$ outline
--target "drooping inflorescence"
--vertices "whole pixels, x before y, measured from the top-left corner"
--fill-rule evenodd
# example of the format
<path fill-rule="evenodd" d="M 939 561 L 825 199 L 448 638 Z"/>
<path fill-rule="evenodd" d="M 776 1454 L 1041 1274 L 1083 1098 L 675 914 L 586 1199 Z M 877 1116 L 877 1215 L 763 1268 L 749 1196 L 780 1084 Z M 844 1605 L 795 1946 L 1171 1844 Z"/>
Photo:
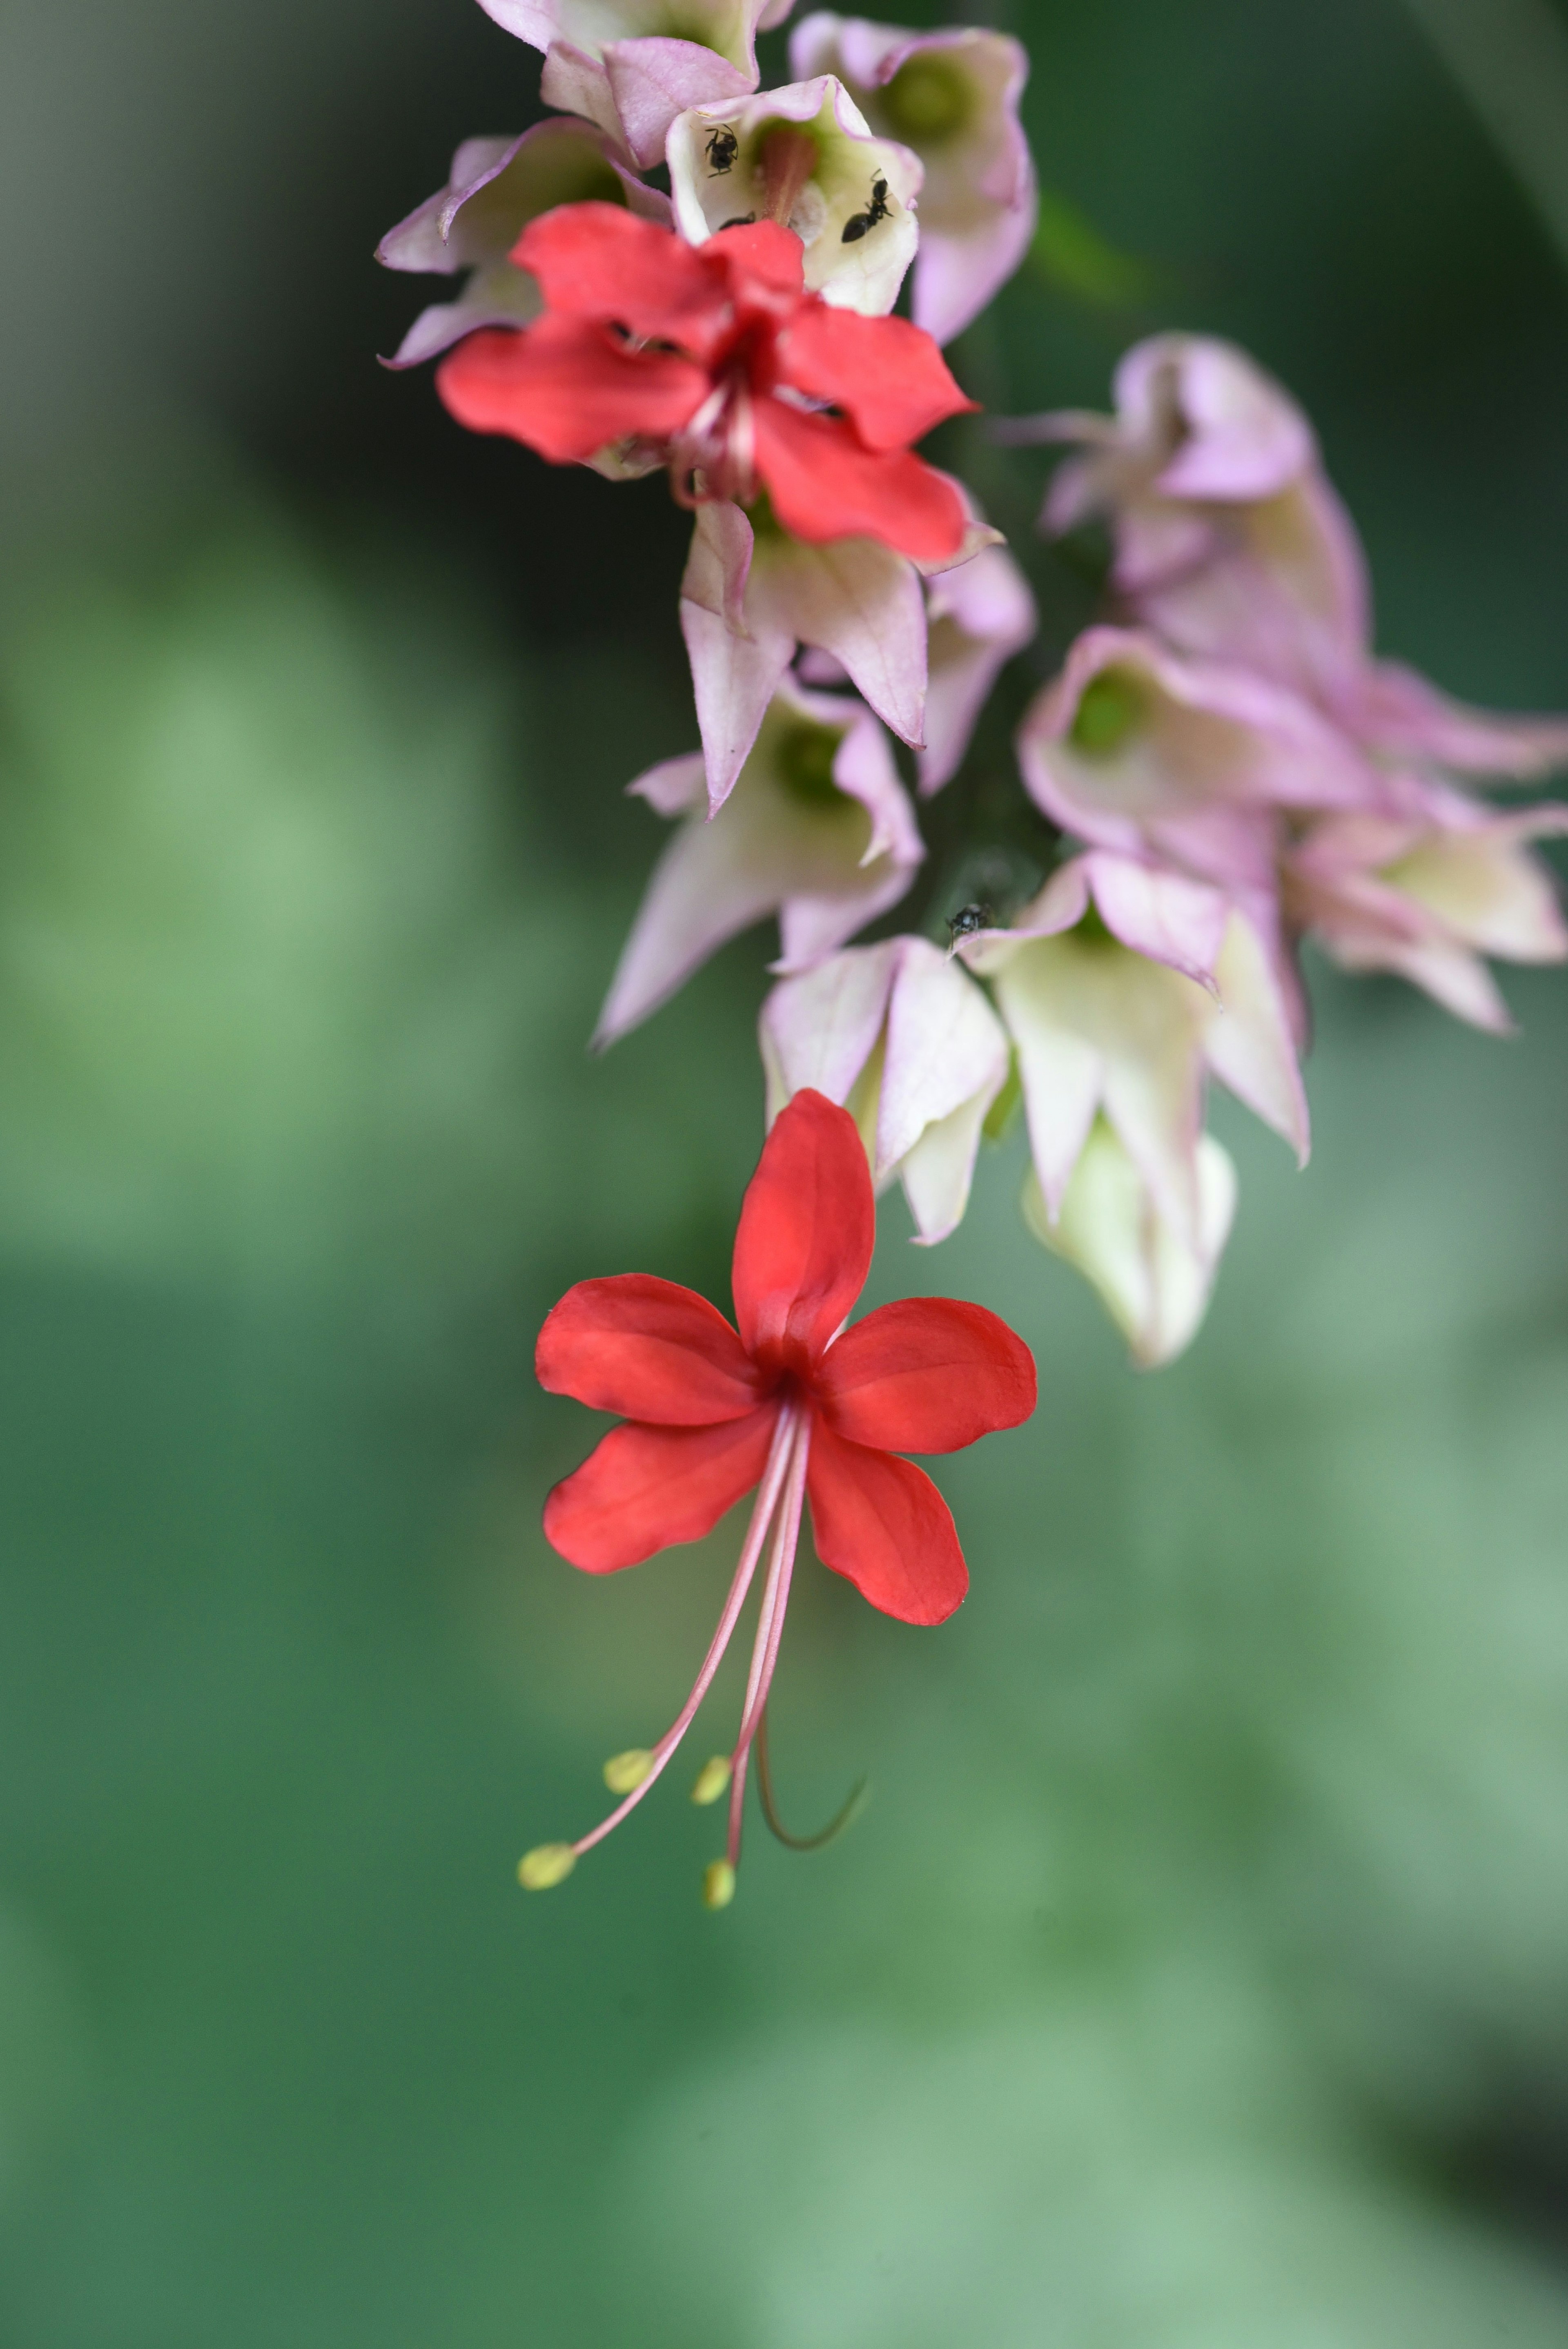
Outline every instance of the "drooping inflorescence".
<path fill-rule="evenodd" d="M 1373 649 L 1367 564 L 1300 408 L 1239 348 L 1205 336 L 1160 334 L 1135 346 L 1117 368 L 1113 415 L 1060 411 L 990 426 L 993 443 L 1062 449 L 1040 521 L 1048 541 L 1093 526 L 1109 537 L 1100 609 L 1072 642 L 1046 647 L 1026 572 L 965 484 L 916 452 L 923 437 L 975 408 L 942 355 L 1026 260 L 1036 227 L 1037 178 L 1018 115 L 1027 60 L 1010 36 L 966 26 L 924 32 L 816 12 L 790 33 L 791 83 L 760 91 L 755 38 L 789 16 L 790 0 L 692 0 L 675 36 L 660 0 L 483 0 L 497 22 L 542 52 L 545 119 L 517 138 L 467 140 L 443 188 L 383 241 L 383 262 L 461 281 L 414 321 L 391 365 L 438 357 L 439 394 L 459 422 L 624 481 L 662 471 L 694 526 L 678 605 L 693 680 L 696 746 L 627 786 L 674 825 L 600 1014 L 601 1046 L 648 1018 L 724 939 L 776 915 L 781 941 L 759 1031 L 769 1122 L 836 1103 L 869 1184 L 902 1183 L 921 1244 L 940 1242 L 966 1213 L 978 1149 L 1021 1109 L 1031 1156 L 1021 1205 L 1027 1227 L 1092 1281 L 1143 1365 L 1178 1354 L 1201 1324 L 1235 1208 L 1235 1169 L 1206 1126 L 1206 1089 L 1217 1080 L 1306 1159 L 1305 940 L 1348 971 L 1395 973 L 1482 1029 L 1510 1024 L 1489 961 L 1562 961 L 1568 932 L 1533 840 L 1568 829 L 1568 807 L 1497 804 L 1480 793 L 1568 765 L 1568 719 L 1504 718 L 1463 706 Z M 672 1419 L 638 1409 L 550 1502 L 550 1538 L 593 1571 L 702 1531 L 754 1485 L 759 1495 L 729 1603 L 688 1705 L 661 1744 L 606 1765 L 621 1807 L 589 1837 L 530 1854 L 523 1881 L 552 1884 L 654 1785 L 691 1721 L 767 1550 L 757 1651 L 736 1749 L 698 1780 L 705 1799 L 730 1788 L 730 1849 L 709 1875 L 713 1906 L 732 1893 L 748 1757 L 758 1735 L 807 1494 L 820 1553 L 896 1613 L 847 1559 L 833 1408 L 811 1380 L 860 1342 L 853 1331 L 761 1402 Z M 586 1371 L 557 1375 L 575 1290 L 547 1324 L 540 1375 L 592 1401 Z M 624 1476 L 634 1461 L 649 1515 L 634 1537 Z M 751 1396 L 745 1308 L 738 1347 L 725 1376 Z M 1014 740 L 1011 763 L 996 761 L 995 706 Z M 913 1490 L 880 1453 L 885 1494 Z"/>

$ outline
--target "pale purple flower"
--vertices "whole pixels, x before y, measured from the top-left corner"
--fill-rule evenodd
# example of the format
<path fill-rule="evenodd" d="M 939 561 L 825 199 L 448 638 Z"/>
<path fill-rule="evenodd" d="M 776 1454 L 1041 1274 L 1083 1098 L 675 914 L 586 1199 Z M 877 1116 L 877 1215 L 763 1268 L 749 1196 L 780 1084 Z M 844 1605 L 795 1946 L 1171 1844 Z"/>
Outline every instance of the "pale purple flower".
<path fill-rule="evenodd" d="M 966 26 L 926 33 L 823 13 L 805 18 L 791 37 L 791 70 L 802 78 L 827 72 L 844 80 L 873 129 L 911 148 L 925 168 L 912 315 L 941 343 L 952 339 L 983 309 L 1023 260 L 1035 230 L 1037 202 L 1034 168 L 1017 114 L 1028 67 L 1024 48 L 1009 36 Z"/>
<path fill-rule="evenodd" d="M 1016 748 L 1026 787 L 1041 810 L 1078 839 L 1125 856 L 1149 856 L 1231 891 L 1273 893 L 1283 811 L 1363 807 L 1377 802 L 1381 777 L 1352 743 L 1298 696 L 1245 669 L 1181 657 L 1147 633 L 1098 626 L 1075 640 L 1060 675 L 1037 695 L 1019 727 Z"/>
<path fill-rule="evenodd" d="M 1568 832 L 1568 807 L 1546 804 L 1504 813 L 1487 809 L 1452 790 L 1412 783 L 1409 812 L 1403 818 L 1358 813 L 1327 817 L 1311 826 L 1293 847 L 1285 863 L 1285 906 L 1294 923 L 1316 939 L 1334 960 L 1353 972 L 1385 971 L 1403 976 L 1457 1016 L 1481 1029 L 1507 1033 L 1513 1024 L 1484 957 L 1535 965 L 1568 960 L 1568 936 L 1552 874 L 1526 843 Z"/>
<path fill-rule="evenodd" d="M 616 140 L 640 170 L 661 161 L 669 124 L 683 109 L 707 101 L 744 96 L 758 87 L 755 38 L 758 26 L 780 22 L 789 10 L 769 0 L 686 0 L 678 13 L 660 0 L 480 0 L 495 22 L 547 55 L 541 89 L 544 103 L 583 116 Z"/>
<path fill-rule="evenodd" d="M 954 962 L 925 938 L 901 936 L 872 947 L 846 949 L 803 975 L 780 981 L 764 1005 L 759 1030 L 770 1121 L 794 1093 L 809 1086 L 851 1110 L 860 1124 L 878 1187 L 901 1180 L 922 1243 L 932 1245 L 950 1235 L 965 1212 L 984 1120 L 1006 1081 L 1010 1057 L 1006 1036 L 983 990 Z"/>
<path fill-rule="evenodd" d="M 458 148 L 448 184 L 385 236 L 375 258 L 397 271 L 451 274 L 469 273 L 457 299 L 426 307 L 408 330 L 389 366 L 403 368 L 430 358 L 480 326 L 524 326 L 540 314 L 542 302 L 533 275 L 511 263 L 511 254 L 526 222 L 560 204 L 592 199 L 623 202 L 644 217 L 668 220 L 668 200 L 625 171 L 610 139 L 585 122 L 567 118 L 541 122 L 516 138 L 473 138 Z"/>
<path fill-rule="evenodd" d="M 1379 757 L 1467 776 L 1525 781 L 1541 777 L 1568 763 L 1568 719 L 1560 716 L 1501 714 L 1472 707 L 1448 697 L 1418 672 L 1394 660 L 1375 660 L 1366 663 L 1336 713 L 1343 725 Z"/>
<path fill-rule="evenodd" d="M 1003 666 L 1035 637 L 1038 613 L 1026 576 L 1004 545 L 990 545 L 959 566 L 927 577 L 928 676 L 924 748 L 919 754 L 919 787 L 923 797 L 934 794 L 950 781 L 961 764 L 980 714 Z"/>
<path fill-rule="evenodd" d="M 779 915 L 781 954 L 773 969 L 791 973 L 819 961 L 905 895 L 925 851 L 886 735 L 869 709 L 846 698 L 810 693 L 781 681 L 732 794 L 711 818 L 701 753 L 664 761 L 628 788 L 680 827 L 657 864 L 617 968 L 593 1040 L 606 1046 L 666 1000 L 718 946 L 770 913 Z"/>
<path fill-rule="evenodd" d="M 1082 450 L 1057 468 L 1042 513 L 1042 527 L 1056 535 L 1098 514 L 1109 517 L 1114 531 L 1112 585 L 1139 618 L 1183 651 L 1250 667 L 1319 698 L 1336 702 L 1364 659 L 1369 623 L 1365 565 L 1353 527 L 1322 473 L 1312 428 L 1295 403 L 1241 350 L 1217 339 L 1171 333 L 1136 345 L 1115 371 L 1115 418 L 1069 411 L 1012 428 L 1010 437 L 1068 440 Z"/>
<path fill-rule="evenodd" d="M 1189 1247 L 1198 1247 L 1203 1227 L 1198 1160 L 1206 1077 L 1212 1073 L 1290 1143 L 1304 1164 L 1308 1151 L 1308 1122 L 1288 1007 L 1267 936 L 1219 890 L 1096 850 L 1060 867 L 1010 929 L 982 932 L 958 948 L 968 966 L 989 979 L 1016 1049 L 1035 1167 L 1048 1219 L 1057 1220 L 1097 1115 L 1107 1118 L 1164 1220 Z"/>
<path fill-rule="evenodd" d="M 913 562 L 875 541 L 855 537 L 811 545 L 785 533 L 760 506 L 749 515 L 732 502 L 717 500 L 699 508 L 681 594 L 681 623 L 690 659 L 711 804 L 721 806 L 750 750 L 766 711 L 799 644 L 818 647 L 838 662 L 866 702 L 899 738 L 917 749 L 923 740 L 928 636 L 920 571 Z M 997 535 L 982 525 L 972 526 L 969 545 L 975 554 Z"/>
<path fill-rule="evenodd" d="M 917 754 L 921 796 L 932 796 L 951 780 L 962 763 L 976 723 L 1001 667 L 1037 632 L 1037 610 L 1026 576 L 1004 545 L 986 544 L 955 568 L 928 575 L 925 582 L 927 628 L 927 686 L 924 748 Z M 823 652 L 810 649 L 800 657 L 799 672 L 809 683 L 832 687 L 848 682 L 842 664 Z"/>
<path fill-rule="evenodd" d="M 673 120 L 666 148 L 676 222 L 688 242 L 697 243 L 736 222 L 773 219 L 792 229 L 803 242 L 805 286 L 830 304 L 873 316 L 890 313 L 921 238 L 915 214 L 923 174 L 918 158 L 904 146 L 874 135 L 841 81 L 825 74 L 745 98 L 696 106 Z"/>
<path fill-rule="evenodd" d="M 1026 1178 L 1021 1204 L 1026 1224 L 1038 1238 L 1087 1278 L 1126 1337 L 1134 1361 L 1142 1369 L 1164 1365 L 1185 1349 L 1202 1323 L 1233 1216 L 1237 1193 L 1236 1171 L 1226 1151 L 1206 1132 L 1198 1137 L 1194 1161 L 1197 1208 L 1192 1225 L 1171 1222 L 1107 1118 L 1096 1119 L 1075 1167 L 1057 1216 L 1052 1220 L 1033 1170 Z"/>
<path fill-rule="evenodd" d="M 1113 534 L 1112 588 L 1130 614 L 1180 651 L 1256 672 L 1308 698 L 1374 758 L 1480 775 L 1530 777 L 1568 761 L 1568 720 L 1494 715 L 1453 702 L 1409 668 L 1371 657 L 1371 599 L 1364 553 L 1353 523 L 1323 471 L 1315 434 L 1296 402 L 1239 348 L 1213 338 L 1176 334 L 1155 336 L 1127 352 L 1115 373 L 1115 417 L 1062 412 L 1011 426 L 1008 439 L 1067 440 L 1079 450 L 1057 469 L 1042 513 L 1042 527 L 1056 535 L 1097 514 L 1109 518 Z"/>

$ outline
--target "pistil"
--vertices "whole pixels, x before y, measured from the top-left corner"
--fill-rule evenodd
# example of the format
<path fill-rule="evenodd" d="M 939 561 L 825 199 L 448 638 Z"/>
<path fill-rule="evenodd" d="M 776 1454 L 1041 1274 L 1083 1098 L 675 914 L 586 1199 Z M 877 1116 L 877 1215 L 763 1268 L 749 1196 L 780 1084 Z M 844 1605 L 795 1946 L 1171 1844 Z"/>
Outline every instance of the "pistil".
<path fill-rule="evenodd" d="M 781 123 L 768 130 L 760 145 L 758 171 L 761 181 L 764 216 L 789 227 L 801 192 L 815 171 L 819 159 L 818 142 L 809 131 Z"/>

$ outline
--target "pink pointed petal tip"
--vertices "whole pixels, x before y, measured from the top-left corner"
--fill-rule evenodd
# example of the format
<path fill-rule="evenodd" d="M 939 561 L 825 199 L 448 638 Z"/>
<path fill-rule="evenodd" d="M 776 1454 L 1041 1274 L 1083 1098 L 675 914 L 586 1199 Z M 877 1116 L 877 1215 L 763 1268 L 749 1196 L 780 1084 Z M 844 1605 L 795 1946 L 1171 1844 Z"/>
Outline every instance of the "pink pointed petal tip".
<path fill-rule="evenodd" d="M 925 226 L 916 264 L 912 306 L 914 322 L 943 347 L 954 341 L 981 313 L 1022 264 L 1034 236 L 1037 215 L 1037 198 L 1031 168 L 1023 199 L 998 205 L 988 221 L 966 234 Z"/>
<path fill-rule="evenodd" d="M 603 52 L 604 67 L 630 154 L 639 169 L 648 170 L 664 162 L 667 134 L 676 117 L 693 107 L 744 98 L 756 88 L 757 74 L 739 69 L 712 49 L 686 39 L 647 36 L 608 44 Z"/>
<path fill-rule="evenodd" d="M 1364 674 L 1359 694 L 1346 715 L 1359 735 L 1385 755 L 1429 761 L 1460 773 L 1528 780 L 1568 766 L 1568 715 L 1497 713 L 1452 699 L 1418 672 L 1398 662 L 1373 663 Z"/>
<path fill-rule="evenodd" d="M 1167 498 L 1241 502 L 1272 497 L 1300 477 L 1316 460 L 1316 440 L 1305 415 L 1286 392 L 1239 347 L 1218 338 L 1176 334 L 1153 337 L 1127 353 L 1116 372 L 1117 412 L 1132 436 L 1151 443 L 1171 402 L 1183 426 L 1177 448 L 1158 475 L 1157 488 Z"/>

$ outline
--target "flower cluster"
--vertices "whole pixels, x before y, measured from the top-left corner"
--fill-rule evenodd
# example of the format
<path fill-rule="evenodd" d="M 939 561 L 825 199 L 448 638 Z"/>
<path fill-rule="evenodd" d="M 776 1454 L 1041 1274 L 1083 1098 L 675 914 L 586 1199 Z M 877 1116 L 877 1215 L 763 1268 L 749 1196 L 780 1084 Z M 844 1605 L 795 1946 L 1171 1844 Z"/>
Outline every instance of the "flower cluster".
<path fill-rule="evenodd" d="M 1568 957 L 1568 937 L 1551 878 L 1527 843 L 1568 828 L 1563 806 L 1497 809 L 1466 784 L 1527 780 L 1568 761 L 1568 720 L 1500 717 L 1455 703 L 1408 667 L 1374 657 L 1366 558 L 1303 412 L 1243 352 L 1213 338 L 1169 334 L 1139 344 L 1117 369 L 1115 417 L 1057 413 L 1013 428 L 1009 437 L 1068 443 L 1040 519 L 1053 537 L 1098 520 L 1111 533 L 1108 622 L 1087 630 L 1027 710 L 1016 740 L 1022 781 L 1035 804 L 1084 848 L 1007 931 L 965 941 L 965 961 L 993 981 L 1017 1049 L 1037 1180 L 1025 1200 L 1030 1224 L 1093 1278 L 1144 1360 L 1160 1361 L 1184 1345 L 1201 1316 L 1234 1202 L 1234 1173 L 1202 1123 L 1205 1068 L 1306 1156 L 1307 1114 L 1296 1064 L 1309 1029 L 1298 951 L 1306 938 L 1349 971 L 1398 973 L 1474 1025 L 1504 1031 L 1510 1019 L 1485 957 L 1546 963 Z"/>
<path fill-rule="evenodd" d="M 623 480 L 662 469 L 696 518 L 680 600 L 701 748 L 629 786 L 677 826 L 615 973 L 597 1035 L 606 1044 L 656 1008 L 724 938 L 777 914 L 782 949 L 760 1030 L 770 1112 L 808 1083 L 854 1109 L 879 1185 L 900 1176 L 922 1241 L 940 1240 L 965 1212 L 978 1142 L 1022 1100 L 1032 1152 L 1026 1220 L 1095 1283 L 1143 1363 L 1180 1351 L 1201 1320 L 1235 1204 L 1233 1165 L 1205 1128 L 1205 1088 L 1216 1077 L 1305 1157 L 1304 937 L 1349 970 L 1397 972 L 1480 1027 L 1509 1024 L 1487 957 L 1561 959 L 1568 943 L 1552 885 L 1529 843 L 1568 823 L 1559 807 L 1497 808 L 1468 785 L 1529 779 L 1568 759 L 1568 721 L 1501 719 L 1453 703 L 1409 669 L 1373 656 L 1365 559 L 1300 409 L 1238 349 L 1212 338 L 1162 334 L 1132 348 L 1117 370 L 1115 415 L 1054 413 L 1000 429 L 997 439 L 1066 444 L 1041 519 L 1047 537 L 1103 523 L 1111 537 L 1104 616 L 1071 645 L 1016 728 L 1016 793 L 1034 834 L 995 841 L 994 810 L 962 809 L 959 855 L 932 870 L 917 804 L 954 782 L 998 675 L 1037 639 L 1037 606 L 1024 574 L 962 485 L 915 452 L 925 432 L 973 407 L 940 355 L 1025 258 L 1036 218 L 1035 174 L 1017 114 L 1027 63 L 1013 39 L 971 27 L 922 33 L 819 12 L 791 34 L 792 83 L 759 91 L 755 37 L 789 12 L 770 0 L 697 0 L 675 30 L 661 0 L 485 0 L 497 21 L 545 53 L 542 95 L 562 112 L 516 139 L 467 141 L 448 183 L 383 243 L 387 264 L 465 275 L 456 297 L 420 315 L 393 364 L 440 354 L 440 396 L 460 422 Z M 919 887 L 922 930 L 852 945 Z M 912 272 L 912 317 L 891 315 Z"/>
<path fill-rule="evenodd" d="M 701 1300 L 645 1278 L 586 1283 L 555 1309 L 540 1343 L 541 1379 L 627 1420 L 551 1498 L 545 1530 L 573 1563 L 603 1572 L 696 1535 L 760 1485 L 734 1588 L 690 1701 L 665 1739 L 609 1765 L 622 1809 L 585 1838 L 530 1854 L 523 1881 L 552 1883 L 655 1783 L 695 1714 L 772 1534 L 750 1681 L 735 1752 L 701 1783 L 731 1788 L 730 1847 L 709 1893 L 732 1888 L 748 1757 L 756 1745 L 766 1791 L 765 1704 L 807 1495 L 821 1559 L 903 1620 L 938 1621 L 963 1596 L 964 1564 L 940 1498 L 896 1450 L 945 1450 L 1026 1413 L 1034 1378 L 1016 1340 L 976 1308 L 924 1301 L 841 1329 L 870 1260 L 875 1188 L 901 1183 L 920 1243 L 943 1240 L 966 1212 L 979 1146 L 1022 1110 L 1030 1152 L 1022 1210 L 1031 1231 L 1090 1278 L 1144 1364 L 1178 1353 L 1201 1322 L 1236 1206 L 1233 1165 L 1205 1123 L 1215 1080 L 1306 1158 L 1305 940 L 1350 971 L 1396 973 L 1483 1029 L 1509 1024 L 1488 959 L 1563 960 L 1568 934 L 1533 840 L 1568 829 L 1568 808 L 1495 805 L 1473 786 L 1529 781 L 1568 761 L 1568 720 L 1503 718 L 1462 706 L 1373 650 L 1366 561 L 1301 409 L 1238 348 L 1189 334 L 1155 336 L 1121 360 L 1112 416 L 1057 412 L 992 429 L 995 442 L 1065 448 L 1041 515 L 1047 540 L 1093 526 L 1109 538 L 1102 609 L 1075 641 L 1044 647 L 1031 585 L 965 486 L 915 447 L 975 408 L 942 355 L 1025 260 L 1036 231 L 1037 183 L 1018 114 L 1027 62 L 1015 40 L 968 26 L 924 33 L 817 12 L 792 31 L 789 83 L 761 91 L 755 39 L 789 16 L 788 1 L 483 0 L 498 23 L 543 53 L 544 119 L 517 138 L 467 140 L 445 186 L 383 241 L 382 262 L 459 281 L 414 322 L 390 365 L 437 358 L 439 396 L 459 423 L 622 481 L 663 471 L 694 528 L 679 597 L 699 745 L 627 786 L 675 826 L 610 986 L 595 1040 L 607 1045 L 655 1010 L 725 938 L 776 916 L 781 947 L 759 1024 L 769 1139 L 741 1222 L 734 1329 Z"/>

